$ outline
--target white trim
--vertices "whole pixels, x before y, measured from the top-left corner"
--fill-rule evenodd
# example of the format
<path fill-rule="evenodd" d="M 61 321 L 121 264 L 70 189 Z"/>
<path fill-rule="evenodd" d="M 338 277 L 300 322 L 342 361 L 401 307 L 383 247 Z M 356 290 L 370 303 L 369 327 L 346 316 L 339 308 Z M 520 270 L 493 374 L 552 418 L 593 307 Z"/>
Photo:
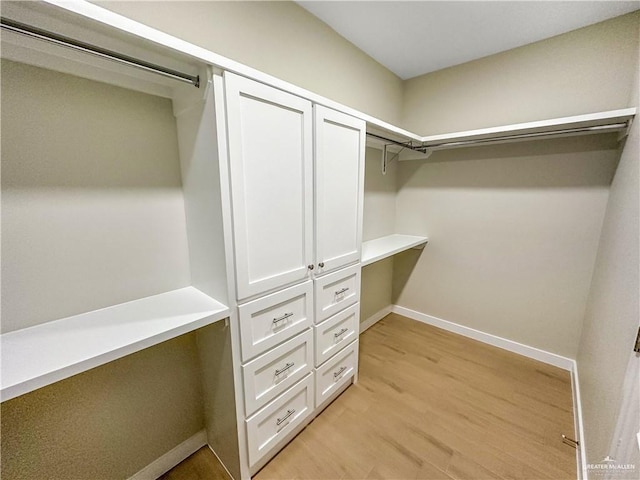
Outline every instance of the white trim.
<path fill-rule="evenodd" d="M 367 124 L 404 139 L 424 142 L 461 141 L 480 138 L 495 137 L 515 132 L 556 130 L 560 127 L 574 125 L 604 125 L 608 122 L 621 117 L 632 118 L 635 114 L 637 109 L 631 108 L 566 117 L 458 132 L 426 136 L 416 134 L 307 90 L 243 64 L 188 42 L 84 0 L 42 0 L 58 8 L 117 29 L 167 48 L 201 62 L 254 80 L 261 83 L 307 99 L 313 102 L 364 120 Z"/>
<path fill-rule="evenodd" d="M 130 477 L 129 480 L 154 480 L 170 470 L 201 448 L 207 444 L 207 438 L 206 431 L 203 429 L 154 461 Z"/>
<path fill-rule="evenodd" d="M 580 443 L 576 450 L 576 461 L 578 466 L 577 473 L 577 480 L 588 480 L 586 458 L 586 452 L 581 401 L 580 389 L 577 363 L 572 360 L 571 377 L 572 382 L 573 404 L 574 420 L 576 440 Z"/>
<path fill-rule="evenodd" d="M 393 312 L 393 305 L 388 305 L 390 306 L 385 307 L 369 317 L 365 320 L 360 323 L 360 334 L 361 334 L 376 323 L 389 314 Z"/>
<path fill-rule="evenodd" d="M 445 330 L 455 333 L 528 357 L 563 369 L 568 371 L 572 371 L 574 360 L 549 352 L 477 330 L 419 312 L 401 306 L 393 305 L 392 312 L 426 324 L 432 325 Z"/>
<path fill-rule="evenodd" d="M 47 3 L 89 19 L 120 30 L 165 47 L 226 71 L 232 72 L 307 99 L 311 101 L 358 118 L 381 129 L 411 140 L 420 141 L 421 136 L 344 105 L 243 64 L 158 30 L 89 2 L 80 0 L 43 0 Z"/>
<path fill-rule="evenodd" d="M 231 213 L 231 200 L 229 162 L 226 117 L 225 90 L 223 76 L 214 73 L 213 78 L 217 135 L 219 153 L 220 189 L 222 204 L 223 233 L 224 239 L 228 295 L 231 312 L 230 316 L 232 365 L 237 366 L 242 365 L 239 315 L 236 298 L 237 299 L 235 269 L 235 251 L 232 233 L 233 229 L 233 219 Z M 235 409 L 236 417 L 236 431 L 238 435 L 238 447 L 240 479 L 250 479 L 245 422 L 243 382 L 241 368 L 232 368 L 234 380 Z"/>

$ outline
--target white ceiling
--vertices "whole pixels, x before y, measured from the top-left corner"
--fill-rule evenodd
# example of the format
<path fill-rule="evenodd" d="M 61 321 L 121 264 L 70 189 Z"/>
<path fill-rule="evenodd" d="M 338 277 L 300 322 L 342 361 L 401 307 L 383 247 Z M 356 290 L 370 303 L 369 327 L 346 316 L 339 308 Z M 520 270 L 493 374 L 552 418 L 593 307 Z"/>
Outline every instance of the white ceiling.
<path fill-rule="evenodd" d="M 640 1 L 380 1 L 298 1 L 299 4 L 380 63 L 402 78 L 406 79 L 534 42 L 639 9 Z"/>

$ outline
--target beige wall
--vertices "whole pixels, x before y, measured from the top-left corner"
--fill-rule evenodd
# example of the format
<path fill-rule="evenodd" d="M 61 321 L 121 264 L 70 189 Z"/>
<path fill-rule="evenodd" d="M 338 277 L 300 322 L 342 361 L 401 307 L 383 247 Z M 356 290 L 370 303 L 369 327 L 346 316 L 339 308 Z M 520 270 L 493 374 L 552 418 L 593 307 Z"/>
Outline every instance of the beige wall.
<path fill-rule="evenodd" d="M 3 63 L 2 96 L 3 135 L 2 276 L 3 328 L 8 330 L 189 284 L 189 273 L 175 129 L 169 102 L 91 82 Z M 398 232 L 430 235 L 430 244 L 421 254 L 411 251 L 363 269 L 362 319 L 393 300 L 403 306 L 574 358 L 615 160 L 615 145 L 593 137 L 440 152 L 427 161 L 402 163 L 387 179 L 372 175 L 379 167 L 379 152 L 368 152 L 364 240 L 391 232 L 390 221 Z M 627 107 L 632 69 L 627 60 L 637 55 L 638 14 L 626 16 L 549 40 L 414 79 L 405 83 L 295 4 L 288 2 L 107 2 L 108 8 L 382 119 L 428 134 Z M 201 396 L 193 337 L 188 335 L 2 404 L 2 464 L 6 478 L 41 477 L 50 472 L 67 479 L 72 469 L 94 479 L 128 476 L 203 427 Z M 612 215 L 625 218 L 630 187 L 614 187 L 621 206 L 609 206 Z M 611 241 L 623 222 L 608 219 Z M 597 331 L 584 332 L 581 356 Z M 590 315 L 594 315 L 599 290 L 595 279 Z M 105 144 L 105 133 L 113 136 L 108 149 L 91 147 Z M 124 111 L 123 120 L 109 116 Z M 77 118 L 58 117 L 68 111 Z M 94 457 L 97 463 L 78 465 Z"/>
<path fill-rule="evenodd" d="M 368 146 L 366 150 L 365 163 L 365 176 L 363 226 L 363 242 L 394 233 L 395 223 L 395 210 L 397 167 L 399 162 L 395 161 L 389 164 L 386 176 L 381 173 L 381 157 L 382 151 Z M 366 266 L 362 270 L 361 295 L 361 308 L 360 317 L 361 323 L 392 304 L 393 258 L 389 258 Z"/>
<path fill-rule="evenodd" d="M 115 12 L 176 36 L 289 82 L 394 124 L 399 124 L 402 101 L 402 80 L 361 51 L 311 14 L 293 2 L 267 1 L 213 1 L 195 2 L 185 1 L 163 2 L 103 2 L 96 3 Z"/>
<path fill-rule="evenodd" d="M 190 279 L 175 125 L 170 101 L 24 65 L 2 61 L 2 321 L 4 332 L 189 285 Z M 202 393 L 195 337 L 189 334 L 1 404 L 2 408 L 2 479 L 112 479 L 130 476 L 204 427 Z"/>
<path fill-rule="evenodd" d="M 388 165 L 386 176 L 381 173 L 381 159 L 382 151 L 376 148 L 367 147 L 365 158 L 365 176 L 363 218 L 363 242 L 394 233 L 396 214 L 396 188 L 398 164 L 396 159 Z M 393 153 L 387 155 L 392 158 Z"/>
<path fill-rule="evenodd" d="M 238 429 L 235 407 L 236 402 L 233 378 L 233 364 L 230 327 L 223 322 L 218 322 L 200 329 L 196 333 L 197 342 L 203 381 L 205 416 L 208 444 L 236 480 L 241 480 L 241 471 L 239 452 Z"/>
<path fill-rule="evenodd" d="M 640 11 L 525 46 L 405 81 L 402 127 L 423 135 L 429 135 L 588 113 L 627 107 L 634 73 L 634 61 L 637 56 L 638 32 L 640 24 Z"/>
<path fill-rule="evenodd" d="M 571 358 L 575 358 L 593 266 L 608 195 L 608 188 L 617 163 L 616 136 L 591 136 L 471 148 L 436 152 L 428 160 L 401 162 L 398 176 L 396 230 L 403 233 L 429 236 L 430 243 L 419 256 L 411 252 L 396 257 L 394 269 L 394 303 L 413 310 Z"/>
<path fill-rule="evenodd" d="M 428 160 L 401 163 L 399 170 L 396 231 L 430 236 L 430 244 L 420 256 L 408 253 L 395 257 L 393 302 L 417 311 L 575 359 L 608 193 L 618 157 L 615 138 L 583 137 L 437 152 Z M 404 127 L 431 134 L 628 107 L 638 51 L 638 28 L 640 16 L 637 12 L 520 48 L 412 79 L 405 83 Z"/>
<path fill-rule="evenodd" d="M 581 391 L 587 458 L 588 463 L 598 463 L 608 454 L 616 421 L 623 394 L 622 387 L 632 345 L 640 320 L 639 292 L 640 282 L 638 269 L 640 246 L 640 123 L 635 121 L 627 141 L 611 189 L 591 287 L 577 359 Z M 639 86 L 637 77 L 631 104 L 640 107 L 638 99 Z"/>
<path fill-rule="evenodd" d="M 1 438 L 2 479 L 7 480 L 27 479 L 36 480 L 48 479 L 57 480 L 106 480 L 127 478 L 205 427 L 202 413 L 202 390 L 198 368 L 198 359 L 194 334 L 189 334 L 158 345 L 3 403 L 0 408 L 2 433 Z"/>
<path fill-rule="evenodd" d="M 2 61 L 2 328 L 5 332 L 190 285 L 186 230 L 175 122 L 170 101 L 18 63 Z"/>

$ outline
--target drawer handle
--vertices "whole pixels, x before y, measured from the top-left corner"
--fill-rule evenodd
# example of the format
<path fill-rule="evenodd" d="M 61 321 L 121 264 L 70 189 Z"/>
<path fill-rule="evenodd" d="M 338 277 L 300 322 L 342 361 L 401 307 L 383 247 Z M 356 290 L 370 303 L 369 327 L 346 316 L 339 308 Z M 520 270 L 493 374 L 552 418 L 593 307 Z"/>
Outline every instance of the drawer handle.
<path fill-rule="evenodd" d="M 282 316 L 277 318 L 274 318 L 272 323 L 274 326 L 278 324 L 278 323 L 287 319 L 292 316 L 293 316 L 293 312 L 288 312 L 290 313 L 286 313 Z"/>
<path fill-rule="evenodd" d="M 275 375 L 278 376 L 283 373 L 285 372 L 294 366 L 294 362 L 289 362 L 291 363 L 288 363 L 282 368 L 278 370 L 277 368 L 275 371 Z"/>
<path fill-rule="evenodd" d="M 340 337 L 345 334 L 348 330 L 347 328 L 343 328 L 338 332 L 334 334 L 334 339 L 336 339 Z"/>
<path fill-rule="evenodd" d="M 289 417 L 295 413 L 295 409 L 291 409 L 286 411 L 288 412 L 281 418 L 277 418 L 277 426 L 279 426 L 286 421 Z"/>
<path fill-rule="evenodd" d="M 346 366 L 342 366 L 337 372 L 334 372 L 334 381 L 338 381 L 337 380 L 340 376 L 347 368 Z"/>
<path fill-rule="evenodd" d="M 335 295 L 337 296 L 342 294 L 349 290 L 348 286 L 341 289 L 342 290 L 335 291 Z"/>

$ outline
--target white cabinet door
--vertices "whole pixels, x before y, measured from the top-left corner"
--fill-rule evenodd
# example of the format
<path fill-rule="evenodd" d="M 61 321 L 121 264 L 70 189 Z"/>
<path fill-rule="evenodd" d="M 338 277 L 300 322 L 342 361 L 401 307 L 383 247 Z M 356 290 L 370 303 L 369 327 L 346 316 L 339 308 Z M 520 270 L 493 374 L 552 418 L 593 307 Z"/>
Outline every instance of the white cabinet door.
<path fill-rule="evenodd" d="M 225 86 L 228 132 L 229 158 L 237 289 L 239 300 L 263 293 L 309 277 L 308 265 L 312 264 L 313 218 L 312 104 L 307 100 L 232 74 L 225 73 Z"/>
<path fill-rule="evenodd" d="M 361 247 L 364 164 L 366 125 L 364 121 L 315 104 L 315 166 L 316 170 L 315 187 L 316 248 L 315 253 L 316 274 L 321 274 L 360 260 Z"/>

